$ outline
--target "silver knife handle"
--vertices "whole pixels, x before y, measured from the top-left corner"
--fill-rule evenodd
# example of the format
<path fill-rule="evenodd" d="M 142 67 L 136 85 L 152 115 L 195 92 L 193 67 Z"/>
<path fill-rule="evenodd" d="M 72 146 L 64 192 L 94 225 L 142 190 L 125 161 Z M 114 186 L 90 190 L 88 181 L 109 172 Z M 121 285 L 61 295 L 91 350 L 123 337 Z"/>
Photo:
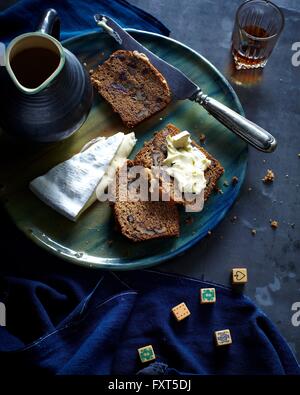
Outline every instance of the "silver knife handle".
<path fill-rule="evenodd" d="M 204 107 L 210 114 L 225 126 L 258 150 L 266 152 L 273 152 L 277 145 L 276 139 L 269 133 L 265 130 L 229 108 L 218 101 L 206 95 L 200 90 L 195 97 L 194 100 Z"/>

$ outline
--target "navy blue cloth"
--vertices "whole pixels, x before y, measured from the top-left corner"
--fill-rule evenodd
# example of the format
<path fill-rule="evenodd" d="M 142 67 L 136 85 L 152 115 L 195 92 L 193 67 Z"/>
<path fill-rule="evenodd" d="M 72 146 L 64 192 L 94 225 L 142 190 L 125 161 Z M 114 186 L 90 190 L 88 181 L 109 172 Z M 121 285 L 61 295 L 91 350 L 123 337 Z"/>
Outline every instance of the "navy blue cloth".
<path fill-rule="evenodd" d="M 199 288 L 216 285 L 205 282 L 152 271 L 115 273 L 105 272 L 87 273 L 90 283 L 88 288 L 71 276 L 69 281 L 56 275 L 49 276 L 48 280 L 40 281 L 6 277 L 7 297 L 7 311 L 12 312 L 6 328 L 1 328 L 0 363 L 8 369 L 29 369 L 35 373 L 39 371 L 60 375 L 77 374 L 175 374 L 299 374 L 299 369 L 296 361 L 284 340 L 264 314 L 246 297 L 222 286 L 216 286 L 217 303 L 213 305 L 200 305 Z M 139 361 L 137 349 L 151 343 L 157 358 L 156 364 L 144 367 Z M 213 336 L 215 330 L 227 329 L 231 330 L 233 345 L 222 348 L 216 347 Z M 182 322 L 177 322 L 170 309 L 184 300 L 192 314 Z"/>
<path fill-rule="evenodd" d="M 200 281 L 149 271 L 121 273 L 117 274 L 79 268 L 63 262 L 40 250 L 3 222 L 5 234 L 1 239 L 0 300 L 6 307 L 6 327 L 0 327 L 0 354 L 1 376 L 8 372 L 22 372 L 60 374 L 175 374 L 299 374 L 299 368 L 291 351 L 272 323 L 248 299 L 221 286 L 217 286 L 217 303 L 212 306 L 201 305 L 199 301 L 199 288 L 212 285 Z M 62 18 L 62 39 L 94 29 L 93 14 L 97 12 L 104 13 L 117 19 L 121 25 L 168 34 L 168 30 L 159 22 L 149 15 L 131 6 L 123 0 L 60 1 L 23 0 L 0 14 L 0 41 L 8 41 L 22 32 L 34 30 L 44 10 L 49 7 L 55 7 Z M 221 350 L 214 345 L 213 331 L 230 328 L 234 344 Z M 139 362 L 137 349 L 151 343 L 157 356 L 156 362 L 145 366 Z M 184 301 L 192 315 L 182 322 L 177 322 L 171 314 L 171 308 Z"/>
<path fill-rule="evenodd" d="M 13 38 L 20 34 L 27 32 L 35 31 L 42 15 L 45 10 L 49 8 L 53 8 L 57 10 L 61 20 L 61 39 L 63 40 L 81 34 L 97 30 L 93 16 L 95 13 L 102 13 L 115 19 L 122 27 L 128 27 L 169 35 L 169 31 L 164 25 L 151 15 L 132 5 L 125 0 L 28 0 L 17 1 L 15 5 L 0 13 L 0 40 L 3 42 L 8 42 Z"/>

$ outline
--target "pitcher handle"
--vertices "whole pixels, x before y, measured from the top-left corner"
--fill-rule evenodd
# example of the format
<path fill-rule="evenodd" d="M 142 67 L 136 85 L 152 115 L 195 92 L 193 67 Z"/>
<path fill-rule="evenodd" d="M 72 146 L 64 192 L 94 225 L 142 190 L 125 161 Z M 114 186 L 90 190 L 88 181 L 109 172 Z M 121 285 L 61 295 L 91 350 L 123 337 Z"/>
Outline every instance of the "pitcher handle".
<path fill-rule="evenodd" d="M 60 40 L 60 19 L 56 10 L 54 9 L 48 9 L 43 16 L 41 21 L 38 26 L 37 30 L 41 32 L 41 33 L 48 34 L 52 36 L 58 40 Z"/>

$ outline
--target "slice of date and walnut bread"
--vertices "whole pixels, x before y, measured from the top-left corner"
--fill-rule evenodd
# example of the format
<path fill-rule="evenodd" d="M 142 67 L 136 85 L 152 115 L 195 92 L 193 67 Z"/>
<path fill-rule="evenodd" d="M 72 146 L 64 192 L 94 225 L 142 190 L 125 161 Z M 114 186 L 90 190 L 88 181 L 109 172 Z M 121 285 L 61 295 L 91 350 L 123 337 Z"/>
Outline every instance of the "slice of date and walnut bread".
<path fill-rule="evenodd" d="M 133 182 L 136 181 L 136 177 L 131 177 L 130 172 L 131 168 L 136 165 L 134 161 L 128 160 L 125 165 L 117 170 L 116 179 L 116 193 L 114 207 L 114 214 L 117 226 L 123 235 L 135 242 L 158 238 L 179 236 L 180 229 L 178 208 L 174 202 L 151 201 L 146 201 L 136 200 L 136 187 Z M 119 188 L 123 176 L 127 176 L 126 185 L 129 188 L 125 191 Z M 146 187 L 148 191 L 148 172 L 146 171 L 144 175 L 146 178 Z M 127 194 L 131 195 L 128 198 Z"/>
<path fill-rule="evenodd" d="M 162 201 L 139 201 L 121 199 L 123 192 L 117 192 L 114 206 L 114 212 L 116 221 L 119 228 L 123 235 L 134 241 L 139 241 L 165 237 L 179 236 L 180 229 L 178 209 L 176 203 L 172 200 L 168 202 Z M 147 177 L 147 183 L 151 181 L 151 166 L 161 166 L 164 160 L 167 156 L 166 139 L 168 135 L 173 135 L 177 134 L 181 131 L 173 125 L 169 124 L 161 131 L 156 133 L 154 138 L 144 144 L 144 146 L 138 153 L 133 161 L 127 161 L 126 171 L 130 171 L 133 166 L 140 166 L 145 169 L 144 176 Z M 205 150 L 193 141 L 192 144 L 202 152 L 211 161 L 210 165 L 205 172 L 205 176 L 207 183 L 204 193 L 205 201 L 209 197 L 215 187 L 219 177 L 223 174 L 224 170 L 220 163 Z M 130 183 L 133 181 L 127 173 L 128 179 L 128 190 L 130 190 Z M 122 170 L 118 169 L 117 181 Z M 184 204 L 187 202 L 183 201 L 178 203 Z M 117 182 L 117 191 L 118 191 L 118 180 Z"/>
<path fill-rule="evenodd" d="M 103 64 L 98 66 L 97 70 L 91 75 L 91 81 L 93 85 L 103 97 L 106 100 L 110 103 L 114 111 L 119 114 L 124 124 L 128 127 L 132 127 L 165 108 L 171 102 L 171 94 L 167 83 L 165 79 L 161 74 L 150 62 L 146 56 L 135 51 L 118 50 L 111 55 Z"/>

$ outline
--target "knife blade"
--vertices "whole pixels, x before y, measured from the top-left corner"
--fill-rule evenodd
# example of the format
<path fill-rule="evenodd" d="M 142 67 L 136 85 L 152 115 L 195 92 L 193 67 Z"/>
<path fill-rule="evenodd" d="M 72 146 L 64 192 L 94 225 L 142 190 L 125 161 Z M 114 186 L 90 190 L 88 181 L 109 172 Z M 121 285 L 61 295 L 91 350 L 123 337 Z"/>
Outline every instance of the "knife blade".
<path fill-rule="evenodd" d="M 277 146 L 277 141 L 270 133 L 218 101 L 202 92 L 201 88 L 188 78 L 185 74 L 156 55 L 142 45 L 136 40 L 110 17 L 101 14 L 97 14 L 93 16 L 98 26 L 101 27 L 117 41 L 123 49 L 131 51 L 136 51 L 147 56 L 149 60 L 156 69 L 158 69 L 166 80 L 172 93 L 172 98 L 176 100 L 183 100 L 188 99 L 196 102 L 206 109 L 208 113 L 229 129 L 248 143 L 257 149 L 264 152 L 273 152 Z"/>

